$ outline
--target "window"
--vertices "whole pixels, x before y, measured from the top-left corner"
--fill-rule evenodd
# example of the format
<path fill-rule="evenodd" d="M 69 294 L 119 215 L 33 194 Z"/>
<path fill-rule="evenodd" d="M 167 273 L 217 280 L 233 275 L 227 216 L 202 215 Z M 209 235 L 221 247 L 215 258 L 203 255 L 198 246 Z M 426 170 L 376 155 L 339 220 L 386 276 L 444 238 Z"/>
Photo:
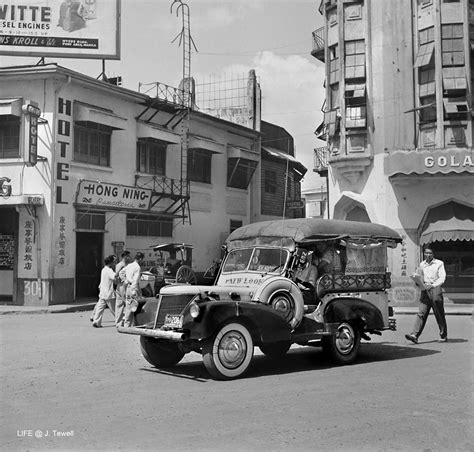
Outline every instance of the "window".
<path fill-rule="evenodd" d="M 255 170 L 257 166 L 257 162 L 252 160 L 245 159 L 240 157 L 236 158 L 228 158 L 227 175 L 227 186 L 235 188 L 246 189 L 248 186 Z"/>
<path fill-rule="evenodd" d="M 235 230 L 241 227 L 242 227 L 243 223 L 241 220 L 230 220 L 230 229 L 229 233 L 231 233 Z"/>
<path fill-rule="evenodd" d="M 366 106 L 359 106 L 357 107 L 346 107 L 346 128 L 366 128 Z"/>
<path fill-rule="evenodd" d="M 448 67 L 443 69 L 442 75 L 443 81 L 443 86 L 444 90 L 467 90 L 467 82 L 464 67 Z"/>
<path fill-rule="evenodd" d="M 462 24 L 444 24 L 442 27 L 442 66 L 464 66 L 464 49 Z"/>
<path fill-rule="evenodd" d="M 339 82 L 339 53 L 338 46 L 334 45 L 329 47 L 329 83 L 332 84 Z"/>
<path fill-rule="evenodd" d="M 268 193 L 275 194 L 276 192 L 277 183 L 276 172 L 271 170 L 265 170 L 264 175 L 264 189 L 265 193 Z"/>
<path fill-rule="evenodd" d="M 335 83 L 331 85 L 330 86 L 330 107 L 332 111 L 338 107 L 339 107 L 339 83 Z"/>
<path fill-rule="evenodd" d="M 359 40 L 355 41 L 349 41 L 345 43 L 345 79 L 357 78 L 361 78 L 365 77 L 365 45 L 364 40 Z"/>
<path fill-rule="evenodd" d="M 366 103 L 366 87 L 365 83 L 355 84 L 351 83 L 347 83 L 345 87 L 345 93 L 346 105 L 354 106 L 365 105 Z"/>
<path fill-rule="evenodd" d="M 420 45 L 415 64 L 415 67 L 421 67 L 429 65 L 432 59 L 434 47 L 434 42 L 431 42 L 426 44 Z"/>
<path fill-rule="evenodd" d="M 74 161 L 81 162 L 101 166 L 110 166 L 110 155 L 111 137 L 112 129 L 109 127 L 101 124 L 90 122 L 86 122 L 85 125 L 74 124 Z"/>
<path fill-rule="evenodd" d="M 348 21 L 354 20 L 358 20 L 362 19 L 362 5 L 360 4 L 349 4 L 344 7 L 344 12 L 345 20 Z"/>
<path fill-rule="evenodd" d="M 76 225 L 77 229 L 90 230 L 98 230 L 102 231 L 105 230 L 105 213 L 101 212 L 89 212 L 77 210 L 76 215 Z"/>
<path fill-rule="evenodd" d="M 210 151 L 202 149 L 190 149 L 188 152 L 188 177 L 190 181 L 206 183 L 211 184 L 211 172 L 212 154 Z"/>
<path fill-rule="evenodd" d="M 437 115 L 436 106 L 436 98 L 433 94 L 433 96 L 428 96 L 421 99 L 421 106 L 419 110 L 420 114 L 420 123 L 427 123 L 436 122 L 436 113 Z"/>
<path fill-rule="evenodd" d="M 329 110 L 331 111 L 324 112 L 324 121 L 327 128 L 327 133 L 329 137 L 331 137 L 335 135 L 339 130 L 339 121 L 338 110 Z"/>
<path fill-rule="evenodd" d="M 451 116 L 455 115 L 455 116 L 467 114 L 470 110 L 467 102 L 464 97 L 444 98 L 443 97 L 443 101 L 446 115 Z"/>
<path fill-rule="evenodd" d="M 19 117 L 6 115 L 8 116 L 0 116 L 0 158 L 15 158 L 20 156 L 20 126 L 21 122 Z"/>
<path fill-rule="evenodd" d="M 173 221 L 171 218 L 162 217 L 151 215 L 127 214 L 126 229 L 127 236 L 137 236 L 160 237 L 172 237 Z"/>
<path fill-rule="evenodd" d="M 435 94 L 435 68 L 420 68 L 419 75 L 419 94 L 420 98 L 423 97 L 430 96 Z"/>
<path fill-rule="evenodd" d="M 166 155 L 167 143 L 153 138 L 146 138 L 137 140 L 137 171 L 157 175 L 165 175 L 166 169 Z"/>

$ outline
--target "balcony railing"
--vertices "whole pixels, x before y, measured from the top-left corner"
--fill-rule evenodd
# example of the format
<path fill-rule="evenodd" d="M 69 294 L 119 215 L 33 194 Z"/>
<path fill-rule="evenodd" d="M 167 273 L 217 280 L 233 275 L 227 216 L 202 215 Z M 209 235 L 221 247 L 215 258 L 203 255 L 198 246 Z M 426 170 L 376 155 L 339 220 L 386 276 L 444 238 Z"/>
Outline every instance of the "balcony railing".
<path fill-rule="evenodd" d="M 189 181 L 169 178 L 164 176 L 152 175 L 147 176 L 141 175 L 135 175 L 135 185 L 138 187 L 152 190 L 152 194 L 174 199 L 189 197 Z"/>
<path fill-rule="evenodd" d="M 139 82 L 139 92 L 158 99 L 165 102 L 180 105 L 184 105 L 185 101 L 185 92 L 178 88 L 170 86 L 160 82 L 144 83 Z"/>
<path fill-rule="evenodd" d="M 312 32 L 312 49 L 311 54 L 316 58 L 324 62 L 325 60 L 325 27 L 322 27 Z"/>
<path fill-rule="evenodd" d="M 326 176 L 328 172 L 328 149 L 325 145 L 325 147 L 315 148 L 314 151 L 314 172 L 318 173 L 322 176 Z"/>

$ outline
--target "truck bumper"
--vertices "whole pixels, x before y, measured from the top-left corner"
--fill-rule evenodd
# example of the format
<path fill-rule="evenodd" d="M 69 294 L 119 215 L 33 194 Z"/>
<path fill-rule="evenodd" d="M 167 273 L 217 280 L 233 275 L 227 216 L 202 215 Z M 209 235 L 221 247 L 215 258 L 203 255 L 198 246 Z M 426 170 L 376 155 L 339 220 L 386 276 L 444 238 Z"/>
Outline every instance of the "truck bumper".
<path fill-rule="evenodd" d="M 159 339 L 164 339 L 177 342 L 183 341 L 185 338 L 185 333 L 173 331 L 162 330 L 137 327 L 128 327 L 120 326 L 117 328 L 119 333 L 137 335 L 151 337 Z"/>

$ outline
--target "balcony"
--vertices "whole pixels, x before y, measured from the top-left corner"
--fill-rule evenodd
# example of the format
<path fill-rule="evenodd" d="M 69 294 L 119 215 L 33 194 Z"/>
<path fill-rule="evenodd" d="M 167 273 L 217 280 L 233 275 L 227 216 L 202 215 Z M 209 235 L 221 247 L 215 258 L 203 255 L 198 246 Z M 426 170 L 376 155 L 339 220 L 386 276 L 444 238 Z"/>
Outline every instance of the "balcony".
<path fill-rule="evenodd" d="M 312 48 L 311 55 L 320 61 L 325 63 L 325 27 L 322 27 L 312 32 Z"/>
<path fill-rule="evenodd" d="M 313 171 L 317 173 L 322 177 L 327 177 L 328 173 L 328 148 L 326 147 L 314 148 L 314 167 Z"/>
<path fill-rule="evenodd" d="M 147 95 L 153 98 L 155 98 L 165 103 L 178 105 L 183 107 L 185 99 L 184 97 L 185 95 L 184 91 L 178 88 L 170 86 L 160 82 L 144 83 L 139 82 L 139 92 Z"/>

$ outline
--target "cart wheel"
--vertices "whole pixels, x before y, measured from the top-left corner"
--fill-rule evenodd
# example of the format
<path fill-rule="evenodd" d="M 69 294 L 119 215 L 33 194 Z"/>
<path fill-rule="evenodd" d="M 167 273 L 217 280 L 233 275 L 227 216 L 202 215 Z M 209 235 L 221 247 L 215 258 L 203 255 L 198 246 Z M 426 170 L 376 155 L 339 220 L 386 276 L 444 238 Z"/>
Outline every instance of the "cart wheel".
<path fill-rule="evenodd" d="M 197 280 L 196 276 L 194 272 L 189 266 L 183 265 L 178 270 L 176 274 L 176 282 L 179 283 L 186 283 L 194 285 L 197 284 Z"/>
<path fill-rule="evenodd" d="M 328 353 L 337 364 L 345 365 L 354 362 L 357 357 L 360 346 L 360 332 L 350 322 L 342 322 L 338 327 L 337 332 L 330 336 L 323 337 L 322 346 L 323 344 L 323 350 Z"/>

